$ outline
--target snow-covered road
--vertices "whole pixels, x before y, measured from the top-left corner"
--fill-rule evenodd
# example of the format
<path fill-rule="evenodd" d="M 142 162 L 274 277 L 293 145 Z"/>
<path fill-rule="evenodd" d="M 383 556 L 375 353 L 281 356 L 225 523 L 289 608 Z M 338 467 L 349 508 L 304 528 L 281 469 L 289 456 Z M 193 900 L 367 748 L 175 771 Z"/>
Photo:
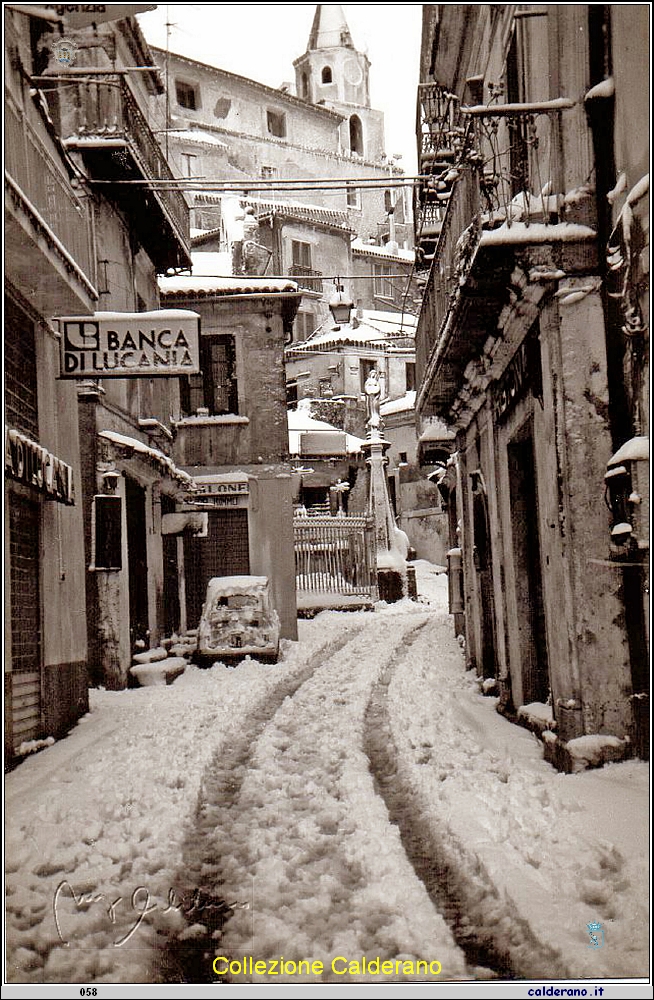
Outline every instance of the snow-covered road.
<path fill-rule="evenodd" d="M 465 669 L 445 608 L 446 579 L 419 563 L 420 600 L 364 613 L 325 613 L 300 625 L 300 643 L 285 643 L 283 662 L 273 667 L 248 661 L 235 668 L 189 669 L 173 685 L 120 692 L 91 691 L 92 710 L 66 739 L 28 760 L 7 777 L 7 975 L 10 983 L 214 983 L 213 959 L 231 982 L 380 982 L 467 980 L 493 977 L 590 978 L 648 975 L 648 766 L 632 761 L 566 777 L 546 766 L 535 737 L 500 718 Z M 249 956 L 256 962 L 284 961 L 286 974 L 248 971 Z M 603 948 L 589 947 L 588 921 L 602 923 Z"/>

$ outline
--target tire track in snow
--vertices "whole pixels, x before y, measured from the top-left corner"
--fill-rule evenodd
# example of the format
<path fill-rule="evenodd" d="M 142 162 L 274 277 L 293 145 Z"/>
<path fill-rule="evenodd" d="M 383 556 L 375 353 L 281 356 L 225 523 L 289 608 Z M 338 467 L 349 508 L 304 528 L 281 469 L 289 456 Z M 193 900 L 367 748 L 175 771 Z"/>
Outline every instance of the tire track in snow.
<path fill-rule="evenodd" d="M 440 961 L 450 979 L 468 978 L 464 957 L 405 856 L 396 828 L 389 821 L 387 810 L 375 791 L 363 745 L 363 718 L 371 688 L 384 664 L 397 655 L 408 635 L 425 623 L 425 615 L 408 614 L 368 618 L 364 631 L 329 659 L 280 708 L 252 749 L 248 779 L 242 786 L 240 810 L 249 816 L 231 885 L 241 885 L 246 874 L 256 881 L 255 917 L 251 928 L 239 920 L 230 922 L 221 945 L 222 954 L 237 958 L 253 953 L 260 959 L 284 956 L 287 962 L 307 958 L 323 962 L 321 981 L 343 981 L 330 970 L 335 955 L 414 959 L 427 955 Z M 348 972 L 348 981 L 415 981 L 398 970 L 394 977 Z M 284 981 L 299 982 L 292 974 Z"/>
<path fill-rule="evenodd" d="M 486 978 L 483 970 L 489 970 L 489 977 L 513 978 L 569 977 L 559 953 L 540 942 L 510 900 L 501 897 L 478 858 L 466 854 L 464 845 L 452 841 L 445 828 L 437 830 L 421 806 L 419 795 L 412 787 L 409 775 L 401 760 L 394 740 L 387 700 L 388 691 L 397 663 L 388 662 L 374 686 L 365 715 L 364 747 L 368 756 L 377 791 L 385 803 L 392 821 L 397 825 L 406 854 L 418 877 L 423 883 L 434 905 L 444 918 L 471 966 L 479 969 L 476 978 Z M 419 636 L 416 630 L 406 643 L 409 647 Z"/>
<path fill-rule="evenodd" d="M 194 830 L 187 842 L 185 885 L 201 886 L 209 906 L 223 894 L 229 902 L 235 887 L 256 882 L 256 951 L 248 916 L 191 927 L 171 943 L 165 981 L 217 982 L 210 963 L 217 954 L 317 958 L 325 963 L 324 981 L 330 979 L 330 959 L 347 947 L 352 954 L 419 957 L 435 949 L 453 978 L 466 979 L 465 960 L 406 858 L 395 828 L 389 824 L 387 811 L 375 792 L 362 744 L 363 718 L 371 687 L 384 663 L 397 654 L 407 636 L 426 622 L 414 615 L 367 618 L 345 636 L 314 653 L 303 671 L 276 692 L 274 702 L 261 706 L 248 731 L 217 757 L 207 774 Z"/>
<path fill-rule="evenodd" d="M 333 658 L 365 628 L 365 622 L 348 624 L 340 640 L 327 642 L 314 651 L 303 669 L 280 682 L 272 697 L 253 707 L 247 728 L 233 734 L 232 740 L 222 742 L 207 770 L 199 792 L 192 827 L 184 840 L 181 865 L 174 889 L 179 899 L 198 901 L 195 909 L 186 914 L 187 927 L 168 939 L 166 947 L 156 957 L 159 982 L 204 984 L 218 981 L 212 966 L 223 927 L 234 912 L 227 904 L 236 900 L 225 900 L 219 892 L 224 880 L 220 876 L 221 846 L 230 851 L 230 844 L 219 845 L 214 835 L 223 814 L 237 806 L 242 784 L 249 770 L 248 764 L 254 743 L 287 698 L 292 698 L 297 691 L 323 663 L 325 658 Z"/>

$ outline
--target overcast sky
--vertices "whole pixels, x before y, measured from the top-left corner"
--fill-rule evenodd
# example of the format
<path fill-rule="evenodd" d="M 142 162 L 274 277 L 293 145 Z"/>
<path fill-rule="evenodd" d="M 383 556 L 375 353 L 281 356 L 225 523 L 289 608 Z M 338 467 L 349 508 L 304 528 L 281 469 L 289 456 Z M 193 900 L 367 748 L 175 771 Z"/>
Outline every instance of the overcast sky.
<path fill-rule="evenodd" d="M 138 20 L 149 43 L 166 48 L 166 21 L 170 20 L 170 50 L 275 87 L 286 81 L 294 81 L 293 60 L 305 52 L 315 10 L 314 4 L 244 4 L 224 5 L 202 4 L 161 5 L 154 11 L 139 16 Z M 416 89 L 418 77 L 422 4 L 344 4 L 343 8 L 356 48 L 366 52 L 371 62 L 371 106 L 385 113 L 386 149 L 389 154 L 402 153 L 401 167 L 408 173 L 415 172 L 416 157 L 415 122 Z"/>

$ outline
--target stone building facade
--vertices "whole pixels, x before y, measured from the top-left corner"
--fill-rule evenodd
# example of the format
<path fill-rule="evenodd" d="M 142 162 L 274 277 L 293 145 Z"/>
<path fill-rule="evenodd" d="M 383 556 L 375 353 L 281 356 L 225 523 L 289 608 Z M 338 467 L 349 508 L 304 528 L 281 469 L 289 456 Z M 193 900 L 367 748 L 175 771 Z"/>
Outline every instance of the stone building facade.
<path fill-rule="evenodd" d="M 339 277 L 356 303 L 358 281 L 347 283 L 352 269 L 351 237 L 358 237 L 381 245 L 394 237 L 398 244 L 410 247 L 413 241 L 409 199 L 404 189 L 392 186 L 403 174 L 385 155 L 383 115 L 370 107 L 368 58 L 355 48 L 340 5 L 318 5 L 306 52 L 295 62 L 296 94 L 287 85 L 278 89 L 161 49 L 152 49 L 169 83 L 168 95 L 152 102 L 152 121 L 164 131 L 167 156 L 177 176 L 188 178 L 193 230 L 221 230 L 222 250 L 231 250 L 235 237 L 231 227 L 232 211 L 224 193 L 202 186 L 202 181 L 234 182 L 244 208 L 249 206 L 262 227 L 249 238 L 274 250 L 272 258 L 262 261 L 268 276 L 292 276 L 308 294 L 298 317 L 299 339 L 312 321 L 315 330 L 328 315 L 328 303 Z"/>
<path fill-rule="evenodd" d="M 7 748 L 11 756 L 40 738 L 62 736 L 88 707 L 88 681 L 124 686 L 134 641 L 147 641 L 164 627 L 165 554 L 155 519 L 165 493 L 180 488 L 165 452 L 172 437 L 167 426 L 179 395 L 177 378 L 102 379 L 103 369 L 72 378 L 63 361 L 62 316 L 94 321 L 99 314 L 158 310 L 157 271 L 189 265 L 188 210 L 181 196 L 120 185 L 123 180 L 142 182 L 172 176 L 147 123 L 148 100 L 163 87 L 157 71 L 122 71 L 122 67 L 153 66 L 153 59 L 133 17 L 114 21 L 108 16 L 96 27 L 68 23 L 69 14 L 45 11 L 5 10 L 7 162 L 5 215 L 6 227 L 6 518 L 8 655 L 6 659 Z M 110 568 L 96 561 L 99 513 L 109 495 L 120 508 L 114 523 L 117 558 Z M 118 463 L 112 435 L 129 444 Z"/>
<path fill-rule="evenodd" d="M 301 294 L 295 282 L 240 277 L 210 278 L 180 276 L 159 279 L 162 304 L 194 311 L 201 315 L 201 372 L 183 380 L 180 411 L 173 423 L 174 434 L 173 457 L 175 466 L 194 478 L 195 493 L 178 497 L 180 512 L 207 512 L 208 525 L 203 538 L 186 535 L 179 537 L 179 604 L 185 626 L 196 628 L 211 577 L 249 574 L 269 577 L 272 599 L 280 618 L 283 637 L 297 639 L 293 529 L 293 487 L 290 464 L 284 369 L 284 341 L 289 339 Z"/>
<path fill-rule="evenodd" d="M 467 659 L 488 688 L 498 690 L 502 709 L 543 731 L 547 754 L 561 768 L 647 750 L 645 717 L 648 700 L 643 602 L 648 541 L 639 516 L 648 499 L 643 485 L 648 425 L 643 407 L 647 368 L 645 215 L 648 195 L 645 106 L 635 90 L 646 61 L 646 9 L 636 6 L 431 5 L 424 8 L 418 140 L 421 173 L 430 174 L 416 200 L 434 224 L 421 248 L 430 266 L 417 333 L 418 412 L 440 416 L 456 433 L 457 474 L 450 477 L 450 501 L 456 508 L 456 535 L 450 542 L 462 546 Z"/>

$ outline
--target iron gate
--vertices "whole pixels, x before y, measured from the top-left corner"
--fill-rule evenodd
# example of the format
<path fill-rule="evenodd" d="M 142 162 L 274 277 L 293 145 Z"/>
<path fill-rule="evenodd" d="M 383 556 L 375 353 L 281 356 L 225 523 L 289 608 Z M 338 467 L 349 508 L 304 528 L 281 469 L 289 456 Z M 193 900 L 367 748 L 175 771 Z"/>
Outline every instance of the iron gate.
<path fill-rule="evenodd" d="M 297 602 L 298 610 L 347 607 L 370 607 L 377 599 L 376 554 L 373 519 L 367 516 L 309 517 L 294 517 L 294 532 Z"/>

